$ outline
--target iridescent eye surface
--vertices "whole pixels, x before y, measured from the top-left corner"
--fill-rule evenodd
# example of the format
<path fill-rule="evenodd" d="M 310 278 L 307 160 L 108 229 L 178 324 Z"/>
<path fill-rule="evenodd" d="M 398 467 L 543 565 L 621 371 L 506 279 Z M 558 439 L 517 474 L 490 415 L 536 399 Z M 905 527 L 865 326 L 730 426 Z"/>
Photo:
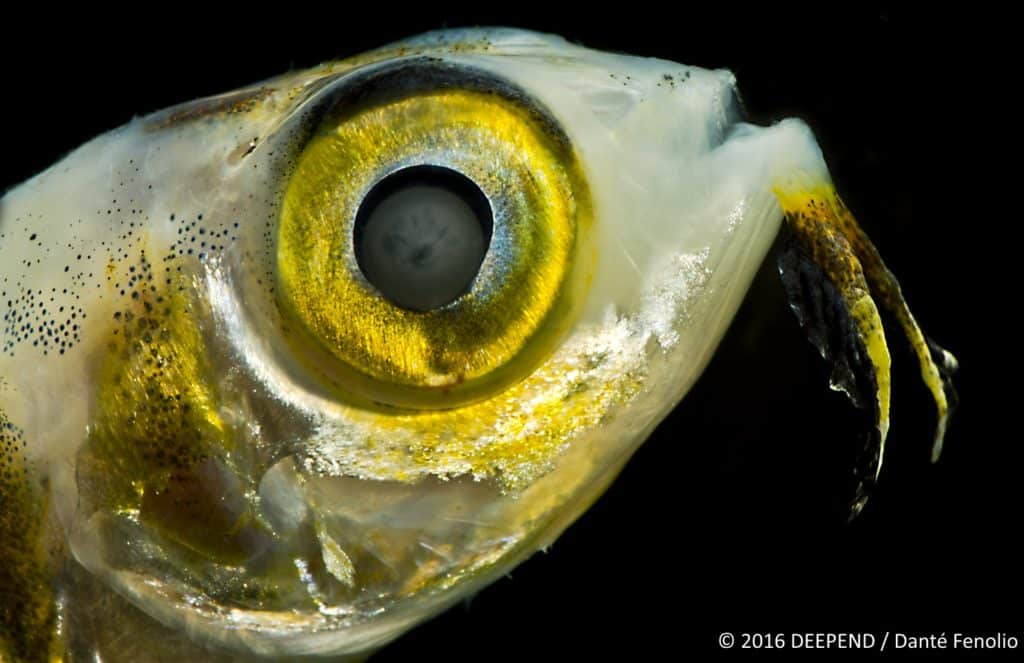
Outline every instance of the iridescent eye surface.
<path fill-rule="evenodd" d="M 473 71 L 445 72 L 413 64 L 357 81 L 325 116 L 303 150 L 286 189 L 277 235 L 280 305 L 295 322 L 297 351 L 343 399 L 415 408 L 448 407 L 485 398 L 529 373 L 552 349 L 584 296 L 588 270 L 585 239 L 591 216 L 588 187 L 570 139 L 543 107 L 503 79 Z"/>

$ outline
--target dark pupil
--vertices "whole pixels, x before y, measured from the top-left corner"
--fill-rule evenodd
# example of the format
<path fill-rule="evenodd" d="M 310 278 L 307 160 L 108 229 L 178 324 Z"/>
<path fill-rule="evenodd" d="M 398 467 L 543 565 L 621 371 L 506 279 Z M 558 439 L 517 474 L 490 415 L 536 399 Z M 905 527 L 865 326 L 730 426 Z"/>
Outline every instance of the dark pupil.
<path fill-rule="evenodd" d="M 467 177 L 451 169 L 435 166 L 418 166 L 401 170 L 384 178 L 374 186 L 361 203 L 354 223 L 354 245 L 357 262 L 366 279 L 387 298 L 399 306 L 416 311 L 429 311 L 450 303 L 468 291 L 482 263 L 490 241 L 493 224 L 489 202 L 478 186 Z"/>

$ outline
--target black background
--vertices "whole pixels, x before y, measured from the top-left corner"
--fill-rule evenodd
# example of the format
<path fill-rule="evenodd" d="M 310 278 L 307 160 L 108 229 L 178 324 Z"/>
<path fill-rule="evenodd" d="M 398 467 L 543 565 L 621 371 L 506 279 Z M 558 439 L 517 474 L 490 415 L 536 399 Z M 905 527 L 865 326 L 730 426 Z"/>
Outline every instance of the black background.
<path fill-rule="evenodd" d="M 373 660 L 487 660 L 530 657 L 684 657 L 692 651 L 724 654 L 716 644 L 720 632 L 899 631 L 911 633 L 1021 633 L 1019 433 L 998 423 L 996 371 L 981 356 L 993 353 L 1002 313 L 986 304 L 986 294 L 1003 286 L 984 268 L 989 242 L 983 219 L 963 218 L 949 202 L 950 179 L 930 179 L 936 159 L 953 159 L 934 146 L 957 141 L 955 125 L 929 123 L 945 111 L 936 85 L 937 53 L 923 46 L 924 26 L 887 11 L 750 13 L 738 7 L 664 10 L 648 8 L 501 13 L 404 10 L 395 6 L 370 17 L 347 12 L 296 15 L 297 6 L 267 20 L 243 14 L 211 25 L 202 15 L 176 21 L 141 16 L 138 26 L 34 31 L 2 45 L 6 71 L 0 187 L 13 186 L 90 137 L 146 112 L 380 45 L 430 28 L 503 24 L 554 32 L 592 47 L 734 70 L 751 120 L 763 123 L 795 114 L 809 122 L 818 137 L 840 190 L 903 284 L 905 295 L 925 330 L 959 357 L 961 404 L 939 465 L 927 461 L 935 415 L 912 358 L 895 327 L 888 332 L 895 363 L 892 426 L 881 482 L 861 518 L 846 524 L 842 488 L 852 452 L 846 401 L 827 390 L 827 372 L 789 314 L 771 259 L 766 263 L 718 353 L 696 387 L 644 445 L 604 497 L 552 547 L 479 595 L 400 639 Z M 915 209 L 913 192 L 923 180 L 928 210 Z"/>

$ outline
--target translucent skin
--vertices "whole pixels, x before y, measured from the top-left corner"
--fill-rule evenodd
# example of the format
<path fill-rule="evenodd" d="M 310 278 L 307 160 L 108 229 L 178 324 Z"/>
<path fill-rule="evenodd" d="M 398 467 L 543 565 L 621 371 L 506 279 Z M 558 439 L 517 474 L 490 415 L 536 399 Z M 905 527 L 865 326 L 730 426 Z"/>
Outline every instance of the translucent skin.
<path fill-rule="evenodd" d="M 591 51 L 548 36 L 508 29 L 435 33 L 228 95 L 155 114 L 98 138 L 3 197 L 0 209 L 0 280 L 4 282 L 0 409 L 22 446 L 17 492 L 10 478 L 2 489 L 24 510 L 43 509 L 49 516 L 27 546 L 0 548 L 0 559 L 57 574 L 57 592 L 36 601 L 62 603 L 62 630 L 50 646 L 110 657 L 117 634 L 132 631 L 138 661 L 154 646 L 188 656 L 209 644 L 253 656 L 366 652 L 489 582 L 558 536 L 600 493 L 661 418 L 687 393 L 716 347 L 783 219 L 771 187 L 791 174 L 827 180 L 820 152 L 805 125 L 791 120 L 763 129 L 734 123 L 735 83 L 730 73 Z M 589 241 L 593 263 L 576 312 L 553 349 L 520 382 L 472 406 L 426 413 L 380 412 L 337 398 L 296 361 L 274 298 L 277 205 L 303 138 L 302 121 L 312 106 L 353 73 L 423 55 L 483 71 L 516 85 L 550 113 L 570 139 L 594 201 Z M 184 509 L 181 521 L 144 495 L 161 493 L 145 472 L 171 472 L 146 454 L 124 465 L 127 421 L 143 426 L 133 416 L 153 394 L 182 394 L 192 407 L 147 418 L 176 439 L 201 440 L 186 451 L 189 482 L 231 506 L 221 526 Z M 175 372 L 154 377 L 124 339 L 133 321 L 165 305 L 169 312 L 139 346 L 174 359 Z M 229 551 L 181 530 L 232 527 L 243 520 L 254 528 Z M 242 597 L 239 588 L 245 580 L 279 587 L 272 596 Z M 142 488 L 143 498 L 101 488 L 110 476 Z"/>

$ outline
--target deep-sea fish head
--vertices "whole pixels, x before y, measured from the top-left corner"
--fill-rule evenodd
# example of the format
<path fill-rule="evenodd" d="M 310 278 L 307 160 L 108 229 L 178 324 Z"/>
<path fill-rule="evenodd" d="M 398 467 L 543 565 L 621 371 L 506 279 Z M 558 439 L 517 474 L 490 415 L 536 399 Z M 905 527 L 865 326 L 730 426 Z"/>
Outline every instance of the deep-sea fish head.
<path fill-rule="evenodd" d="M 940 412 L 939 450 L 949 405 L 952 356 L 926 341 L 875 249 L 836 194 L 812 133 L 799 119 L 760 128 L 744 123 L 733 74 L 658 60 L 592 51 L 552 36 L 499 28 L 438 32 L 143 117 L 86 144 L 0 199 L 0 592 L 0 659 L 151 660 L 156 654 L 206 659 L 367 653 L 494 580 L 555 538 L 594 501 L 656 425 L 683 398 L 708 362 L 781 226 L 795 237 L 781 265 L 794 310 L 823 354 L 837 365 L 832 381 L 870 415 L 870 429 L 851 511 L 859 510 L 879 469 L 888 426 L 890 362 L 878 309 L 892 311 L 916 351 Z"/>

